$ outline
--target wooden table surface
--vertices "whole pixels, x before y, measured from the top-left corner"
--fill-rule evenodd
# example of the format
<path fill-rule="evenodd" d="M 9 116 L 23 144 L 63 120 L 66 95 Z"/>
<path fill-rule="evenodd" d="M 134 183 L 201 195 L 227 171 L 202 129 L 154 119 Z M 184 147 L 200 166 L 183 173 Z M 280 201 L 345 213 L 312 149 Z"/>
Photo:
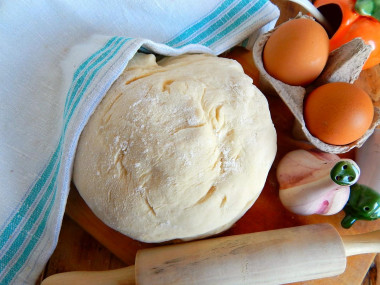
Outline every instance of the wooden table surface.
<path fill-rule="evenodd" d="M 148 245 L 131 240 L 103 225 L 89 210 L 79 195 L 74 186 L 72 186 L 70 193 L 59 239 L 57 246 L 44 271 L 41 275 L 41 280 L 53 274 L 62 272 L 84 270 L 104 270 L 121 268 L 134 263 L 134 257 L 135 251 Z M 350 277 L 338 278 L 330 278 L 322 283 L 313 283 L 305 282 L 301 284 L 325 284 L 338 285 L 342 284 L 353 285 L 380 285 L 380 278 L 376 278 L 380 263 L 380 255 L 373 254 L 361 259 L 350 257 L 348 261 L 348 267 L 351 272 L 346 276 L 355 276 L 351 283 Z M 251 231 L 253 229 L 257 231 L 290 226 L 298 223 L 293 220 L 299 218 L 291 215 L 286 216 L 291 220 L 285 225 L 279 225 L 276 219 L 270 220 L 264 220 L 264 224 L 253 224 L 248 213 L 227 234 L 233 234 Z M 288 134 L 291 127 L 288 123 L 283 124 L 282 121 L 287 120 L 286 116 L 292 116 L 286 111 L 275 116 L 274 120 L 279 138 L 279 149 L 282 154 L 293 149 L 304 145 L 292 139 Z M 380 95 L 380 84 L 377 80 L 380 76 L 380 65 L 370 70 L 363 72 L 357 83 L 363 87 L 368 89 L 367 92 L 372 92 L 375 97 Z M 265 190 L 266 194 L 259 198 L 252 211 L 269 206 L 268 211 L 276 211 L 277 202 L 265 200 L 278 192 L 267 194 L 278 186 L 273 181 L 275 177 L 273 171 L 269 175 Z M 281 9 L 280 23 L 295 15 L 302 10 L 298 5 L 281 0 L 272 0 Z M 251 62 L 247 62 L 246 53 L 242 58 L 239 52 L 239 61 L 243 58 L 243 65 L 247 74 L 254 78 L 257 76 Z M 270 107 L 279 110 L 285 109 L 279 98 L 268 98 Z M 373 228 L 380 228 L 380 221 L 375 221 Z M 236 54 L 232 53 L 227 56 L 234 58 Z M 337 217 L 333 222 L 337 221 L 342 217 Z M 304 224 L 301 218 L 299 223 Z"/>

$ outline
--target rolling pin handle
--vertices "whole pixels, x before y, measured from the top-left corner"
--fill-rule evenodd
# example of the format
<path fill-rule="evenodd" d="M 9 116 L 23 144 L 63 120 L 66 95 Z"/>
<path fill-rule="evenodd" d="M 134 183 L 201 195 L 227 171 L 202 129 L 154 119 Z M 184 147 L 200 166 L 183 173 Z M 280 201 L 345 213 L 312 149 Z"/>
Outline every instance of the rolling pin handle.
<path fill-rule="evenodd" d="M 342 237 L 344 248 L 345 248 L 346 256 L 350 256 L 354 255 L 372 253 L 380 253 L 380 230 L 375 231 L 362 234 L 354 235 L 348 235 Z"/>
<path fill-rule="evenodd" d="M 135 285 L 135 266 L 133 265 L 123 268 L 114 270 L 104 271 L 83 271 L 67 272 L 54 275 L 50 276 L 42 281 L 41 285 L 65 285 L 69 284 L 82 285 L 89 285 L 87 284 L 96 285 Z"/>

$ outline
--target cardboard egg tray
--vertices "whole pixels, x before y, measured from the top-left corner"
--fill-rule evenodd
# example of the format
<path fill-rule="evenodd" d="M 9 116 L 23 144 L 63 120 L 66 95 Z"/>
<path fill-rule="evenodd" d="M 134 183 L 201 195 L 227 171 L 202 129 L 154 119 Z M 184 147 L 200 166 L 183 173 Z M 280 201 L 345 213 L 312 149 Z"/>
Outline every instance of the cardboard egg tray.
<path fill-rule="evenodd" d="M 350 144 L 339 146 L 327 144 L 312 135 L 308 130 L 305 123 L 303 113 L 303 103 L 305 95 L 317 87 L 330 82 L 342 82 L 353 83 L 359 76 L 363 66 L 368 57 L 371 52 L 371 47 L 365 43 L 362 39 L 356 38 L 330 53 L 327 63 L 321 74 L 315 81 L 305 88 L 301 86 L 292 86 L 284 83 L 274 78 L 266 72 L 263 64 L 262 55 L 265 44 L 275 29 L 274 29 L 258 37 L 253 48 L 253 59 L 260 73 L 260 88 L 264 94 L 276 94 L 280 96 L 293 114 L 296 120 L 294 134 L 296 138 L 306 140 L 320 150 L 325 152 L 338 154 L 347 152 L 356 147 L 361 147 L 374 131 L 374 130 L 380 123 L 380 108 L 374 106 L 374 116 L 373 121 L 370 127 L 363 136 Z M 309 16 L 299 15 L 295 18 L 303 17 L 307 18 Z"/>

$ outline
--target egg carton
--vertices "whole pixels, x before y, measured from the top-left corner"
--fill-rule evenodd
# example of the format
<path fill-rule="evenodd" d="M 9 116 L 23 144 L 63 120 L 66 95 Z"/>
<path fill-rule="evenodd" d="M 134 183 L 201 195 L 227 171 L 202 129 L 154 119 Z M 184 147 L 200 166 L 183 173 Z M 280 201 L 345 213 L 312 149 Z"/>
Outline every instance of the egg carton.
<path fill-rule="evenodd" d="M 342 82 L 353 83 L 359 76 L 363 66 L 368 57 L 371 52 L 371 47 L 364 42 L 361 38 L 355 38 L 334 51 L 330 52 L 327 63 L 319 77 L 308 86 L 304 87 L 300 86 L 292 86 L 274 78 L 266 72 L 263 63 L 262 57 L 264 46 L 271 35 L 276 29 L 276 28 L 266 33 L 261 35 L 256 41 L 253 47 L 253 59 L 260 74 L 260 89 L 265 94 L 278 94 L 293 114 L 295 118 L 295 123 L 294 134 L 296 138 L 306 140 L 320 150 L 325 152 L 338 154 L 347 152 L 356 147 L 361 147 L 364 143 L 371 135 L 380 123 L 380 108 L 374 106 L 374 116 L 373 121 L 370 127 L 363 136 L 350 144 L 338 146 L 325 143 L 314 136 L 307 129 L 303 114 L 303 105 L 305 95 L 321 85 L 332 82 Z M 296 18 L 302 17 L 307 18 L 311 17 L 304 15 L 298 15 Z"/>

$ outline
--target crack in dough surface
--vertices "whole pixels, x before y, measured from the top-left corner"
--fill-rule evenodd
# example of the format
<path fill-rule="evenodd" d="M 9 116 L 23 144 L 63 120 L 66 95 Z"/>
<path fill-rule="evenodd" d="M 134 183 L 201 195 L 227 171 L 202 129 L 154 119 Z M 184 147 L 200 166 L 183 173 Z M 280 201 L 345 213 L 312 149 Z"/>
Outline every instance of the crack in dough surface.
<path fill-rule="evenodd" d="M 204 54 L 169 57 L 157 62 L 153 55 L 137 54 L 130 62 L 124 72 L 114 83 L 90 119 L 81 135 L 75 159 L 73 177 L 80 194 L 98 217 L 111 227 L 137 240 L 148 242 L 160 242 L 175 239 L 192 239 L 219 233 L 232 225 L 251 207 L 261 192 L 276 152 L 276 135 L 265 97 L 252 83 L 251 79 L 245 75 L 241 66 L 235 61 Z"/>

